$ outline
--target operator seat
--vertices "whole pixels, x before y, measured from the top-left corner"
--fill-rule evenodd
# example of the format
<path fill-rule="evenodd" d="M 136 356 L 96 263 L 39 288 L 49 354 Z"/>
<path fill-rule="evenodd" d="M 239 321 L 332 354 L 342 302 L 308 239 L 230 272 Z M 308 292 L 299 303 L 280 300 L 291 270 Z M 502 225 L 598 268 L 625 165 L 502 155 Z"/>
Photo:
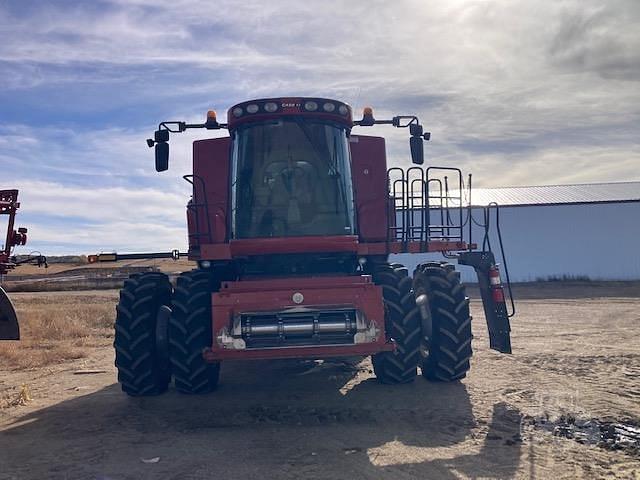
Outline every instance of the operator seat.
<path fill-rule="evenodd" d="M 314 167 L 306 161 L 293 162 L 281 169 L 279 173 L 275 175 L 268 201 L 268 205 L 262 217 L 260 228 L 262 234 L 269 233 L 275 236 L 287 234 L 295 234 L 299 231 L 301 226 L 313 221 L 316 214 L 316 186 L 314 180 Z"/>

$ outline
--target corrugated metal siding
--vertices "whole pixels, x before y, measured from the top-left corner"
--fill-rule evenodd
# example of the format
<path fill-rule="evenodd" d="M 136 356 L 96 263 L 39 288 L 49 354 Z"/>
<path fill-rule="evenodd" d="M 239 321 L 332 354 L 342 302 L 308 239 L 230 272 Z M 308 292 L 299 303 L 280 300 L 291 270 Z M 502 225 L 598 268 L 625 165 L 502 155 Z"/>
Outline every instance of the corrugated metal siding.
<path fill-rule="evenodd" d="M 610 202 L 635 201 L 640 201 L 640 182 L 621 182 L 617 183 L 608 183 L 586 184 L 540 186 L 505 187 L 500 188 L 472 189 L 472 205 L 486 205 L 492 202 L 496 202 L 500 205 L 537 205 Z"/>
<path fill-rule="evenodd" d="M 613 203 L 520 207 L 514 206 L 501 208 L 501 225 L 512 281 L 528 281 L 555 276 L 586 276 L 595 280 L 639 280 L 640 274 L 640 202 L 630 203 Z M 420 255 L 393 255 L 393 260 L 407 265 L 411 271 L 419 263 L 428 259 L 443 260 L 440 254 Z M 459 267 L 465 281 L 476 281 L 473 269 L 466 267 Z M 482 228 L 474 227 L 473 232 L 474 241 L 481 244 L 483 233 Z M 498 253 L 498 243 L 493 230 L 491 238 L 493 250 Z M 479 220 L 483 219 L 481 209 L 474 209 L 474 217 Z"/>

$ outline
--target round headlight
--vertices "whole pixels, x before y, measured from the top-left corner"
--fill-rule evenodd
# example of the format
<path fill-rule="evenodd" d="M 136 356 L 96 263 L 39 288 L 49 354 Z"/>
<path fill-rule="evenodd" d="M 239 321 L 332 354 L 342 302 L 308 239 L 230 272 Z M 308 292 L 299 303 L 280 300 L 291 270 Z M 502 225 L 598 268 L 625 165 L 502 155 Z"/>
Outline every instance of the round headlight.
<path fill-rule="evenodd" d="M 257 104 L 249 104 L 246 108 L 247 112 L 251 114 L 257 113 L 259 108 Z"/>
<path fill-rule="evenodd" d="M 309 101 L 304 104 L 304 106 L 305 110 L 310 111 L 315 111 L 318 109 L 318 105 L 316 102 L 312 101 Z"/>
<path fill-rule="evenodd" d="M 344 105 L 340 105 L 339 109 L 338 110 L 341 115 L 347 115 L 348 113 L 348 108 Z"/>
<path fill-rule="evenodd" d="M 326 112 L 333 112 L 335 109 L 335 104 L 328 102 L 323 104 L 323 110 Z"/>
<path fill-rule="evenodd" d="M 243 109 L 240 107 L 235 107 L 232 112 L 233 116 L 237 118 L 238 117 L 242 116 L 243 112 Z"/>
<path fill-rule="evenodd" d="M 267 102 L 264 106 L 265 111 L 271 113 L 275 112 L 278 108 L 276 103 L 274 102 Z"/>

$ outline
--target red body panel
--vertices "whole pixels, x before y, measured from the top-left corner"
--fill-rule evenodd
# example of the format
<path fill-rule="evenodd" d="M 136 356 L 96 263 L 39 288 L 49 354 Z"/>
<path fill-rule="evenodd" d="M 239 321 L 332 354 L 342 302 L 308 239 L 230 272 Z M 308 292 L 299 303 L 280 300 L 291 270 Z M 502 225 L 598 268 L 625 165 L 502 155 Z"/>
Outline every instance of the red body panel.
<path fill-rule="evenodd" d="M 268 279 L 252 281 L 224 282 L 220 291 L 212 295 L 213 323 L 213 346 L 203 354 L 208 361 L 216 361 L 226 359 L 263 359 L 303 357 L 316 358 L 331 356 L 358 355 L 368 355 L 385 350 L 393 350 L 393 344 L 386 341 L 384 330 L 384 311 L 381 287 L 374 285 L 370 276 L 352 276 L 348 277 L 327 277 Z M 217 336 L 222 329 L 230 327 L 234 316 L 243 312 L 279 311 L 296 307 L 306 307 L 318 309 L 345 308 L 355 308 L 364 314 L 368 321 L 374 321 L 380 332 L 375 342 L 347 345 L 305 346 L 240 350 L 226 349 L 217 343 Z M 293 302 L 292 297 L 295 292 L 303 293 L 304 303 L 298 305 Z"/>
<path fill-rule="evenodd" d="M 230 163 L 229 159 L 230 137 L 194 141 L 193 145 L 193 205 L 188 211 L 188 220 L 190 247 L 206 244 L 224 244 L 227 240 L 227 214 L 229 210 L 229 185 Z"/>
<path fill-rule="evenodd" d="M 353 184 L 355 196 L 359 235 L 362 243 L 387 241 L 388 229 L 388 215 L 389 199 L 387 181 L 387 170 L 384 138 L 376 137 L 352 135 L 349 142 L 351 153 Z"/>
<path fill-rule="evenodd" d="M 298 253 L 321 252 L 357 252 L 358 248 L 357 236 L 310 236 L 305 237 L 260 238 L 252 239 L 231 240 L 229 244 L 219 245 L 202 245 L 201 250 L 202 258 L 213 259 L 229 259 L 241 256 Z"/>
<path fill-rule="evenodd" d="M 465 242 L 433 241 L 427 243 L 414 241 L 415 242 L 399 242 L 365 243 L 360 243 L 357 250 L 359 255 L 383 255 L 405 253 L 443 252 L 463 251 L 469 249 L 469 247 L 476 248 L 477 244 L 469 244 Z"/>

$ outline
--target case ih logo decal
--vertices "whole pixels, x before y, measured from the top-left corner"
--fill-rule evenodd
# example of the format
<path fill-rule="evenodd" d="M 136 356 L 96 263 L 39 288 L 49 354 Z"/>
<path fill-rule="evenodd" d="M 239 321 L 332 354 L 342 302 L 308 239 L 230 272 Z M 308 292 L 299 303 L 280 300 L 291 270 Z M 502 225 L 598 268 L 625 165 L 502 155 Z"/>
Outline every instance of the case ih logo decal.
<path fill-rule="evenodd" d="M 298 111 L 302 108 L 302 103 L 301 99 L 297 98 L 285 98 L 281 100 L 281 106 L 284 111 Z"/>

